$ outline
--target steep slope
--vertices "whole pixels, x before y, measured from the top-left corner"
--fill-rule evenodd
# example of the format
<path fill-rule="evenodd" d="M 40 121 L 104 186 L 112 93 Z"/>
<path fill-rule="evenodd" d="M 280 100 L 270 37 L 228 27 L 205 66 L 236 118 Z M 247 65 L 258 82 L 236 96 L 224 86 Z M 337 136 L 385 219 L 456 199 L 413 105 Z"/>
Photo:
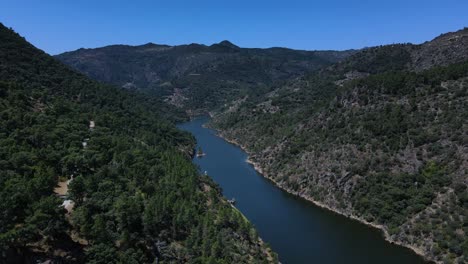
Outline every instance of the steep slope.
<path fill-rule="evenodd" d="M 275 262 L 275 255 L 259 240 L 253 227 L 223 199 L 217 186 L 206 177 L 199 174 L 188 158 L 195 140 L 188 134 L 178 130 L 159 114 L 165 110 L 159 100 L 95 82 L 72 70 L 28 43 L 16 33 L 0 24 L 0 263 L 7 263 L 84 263 L 240 263 L 262 263 Z M 62 186 L 69 179 L 68 191 L 63 198 L 54 194 L 63 192 L 56 188 L 58 183 Z M 67 211 L 62 206 L 62 199 L 66 199 Z"/>
<path fill-rule="evenodd" d="M 245 98 L 228 105 L 214 117 L 212 126 L 220 130 L 222 136 L 243 146 L 250 154 L 250 159 L 262 173 L 284 189 L 338 212 L 382 228 L 389 240 L 405 245 L 434 261 L 450 263 L 464 263 L 468 261 L 467 223 L 468 219 L 468 140 L 468 29 L 444 35 L 421 45 L 401 44 L 366 49 L 326 69 L 292 80 L 263 96 Z"/>
<path fill-rule="evenodd" d="M 300 51 L 281 48 L 259 49 L 247 49 L 238 47 L 228 41 L 223 41 L 209 46 L 195 44 L 176 46 L 158 45 L 150 43 L 142 46 L 133 46 L 117 45 L 94 49 L 80 49 L 76 51 L 59 54 L 56 58 L 94 79 L 114 84 L 128 88 L 134 88 L 150 91 L 166 97 L 173 104 L 186 109 L 203 111 L 210 110 L 234 99 L 249 94 L 263 94 L 274 82 L 298 76 L 306 72 L 326 66 L 338 61 L 353 53 L 355 51 Z"/>

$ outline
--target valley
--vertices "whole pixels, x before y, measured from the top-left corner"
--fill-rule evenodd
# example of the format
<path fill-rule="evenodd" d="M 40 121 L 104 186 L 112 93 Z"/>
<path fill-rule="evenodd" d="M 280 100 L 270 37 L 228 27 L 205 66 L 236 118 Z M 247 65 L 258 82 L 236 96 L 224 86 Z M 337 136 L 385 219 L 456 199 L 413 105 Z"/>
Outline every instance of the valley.
<path fill-rule="evenodd" d="M 465 236 L 467 228 L 467 130 L 468 29 L 447 33 L 421 44 L 395 44 L 343 52 L 305 52 L 273 49 L 254 50 L 239 51 L 238 46 L 225 42 L 207 47 L 192 45 L 177 47 L 165 47 L 163 50 L 192 49 L 194 56 L 213 56 L 221 44 L 223 52 L 246 53 L 257 62 L 237 59 L 231 62 L 233 55 L 222 54 L 223 60 L 206 59 L 207 65 L 198 70 L 186 70 L 157 81 L 162 85 L 144 85 L 137 88 L 169 100 L 191 117 L 208 113 L 214 117 L 209 126 L 220 131 L 221 136 L 242 146 L 250 155 L 250 159 L 263 174 L 285 190 L 315 202 L 332 210 L 381 228 L 388 240 L 411 248 L 428 259 L 440 263 L 462 263 L 467 260 L 468 245 Z M 130 82 L 131 78 L 120 80 L 102 77 L 102 69 L 112 72 L 110 67 L 116 60 L 109 52 L 113 46 L 95 50 L 81 50 L 56 56 L 62 61 L 92 77 L 119 85 Z M 100 71 L 92 71 L 96 56 L 105 59 Z M 160 55 L 146 53 L 144 61 L 157 61 Z M 259 55 L 268 52 L 268 63 Z M 126 51 L 145 48 L 140 47 L 124 47 Z M 275 64 L 285 58 L 289 64 Z M 156 69 L 150 75 L 159 75 L 160 71 Z M 128 70 L 127 64 L 116 64 Z"/>
<path fill-rule="evenodd" d="M 235 199 L 235 205 L 252 223 L 256 228 L 260 237 L 269 244 L 277 254 L 281 263 L 321 263 L 325 264 L 342 263 L 375 263 L 390 264 L 397 263 L 420 264 L 427 263 L 422 257 L 415 254 L 410 250 L 390 243 L 384 240 L 379 230 L 367 226 L 317 206 L 295 195 L 287 193 L 276 186 L 257 171 L 259 167 L 249 164 L 247 153 L 218 137 L 216 131 L 203 127 L 210 119 L 206 117 L 198 117 L 177 127 L 190 132 L 197 138 L 197 145 L 203 147 L 206 155 L 202 157 L 194 157 L 193 162 L 199 166 L 201 171 L 206 172 L 223 190 L 223 195 L 230 199 Z"/>

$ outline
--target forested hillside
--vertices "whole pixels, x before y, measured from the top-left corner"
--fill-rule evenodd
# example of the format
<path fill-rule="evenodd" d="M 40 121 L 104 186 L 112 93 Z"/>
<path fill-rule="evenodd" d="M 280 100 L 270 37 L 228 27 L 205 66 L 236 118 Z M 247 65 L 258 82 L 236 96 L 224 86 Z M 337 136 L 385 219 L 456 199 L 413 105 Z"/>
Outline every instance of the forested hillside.
<path fill-rule="evenodd" d="M 195 44 L 176 46 L 159 45 L 150 43 L 145 45 L 135 46 L 117 45 L 94 49 L 82 49 L 57 55 L 56 58 L 94 79 L 118 85 L 130 89 L 137 89 L 153 93 L 164 98 L 172 104 L 187 110 L 193 114 L 207 112 L 235 99 L 248 95 L 258 95 L 266 93 L 275 82 L 282 81 L 331 64 L 340 60 L 354 53 L 354 51 L 300 51 L 283 48 L 255 49 L 240 48 L 227 41 L 208 46 Z"/>
<path fill-rule="evenodd" d="M 445 34 L 421 45 L 403 44 L 384 46 L 365 49 L 334 65 L 287 82 L 264 95 L 247 97 L 229 104 L 215 116 L 212 126 L 220 130 L 221 135 L 243 146 L 251 154 L 250 158 L 257 168 L 282 188 L 341 213 L 381 227 L 389 240 L 408 246 L 432 260 L 442 263 L 468 263 L 468 242 L 466 238 L 468 231 L 468 93 L 468 28 L 457 32 Z"/>
<path fill-rule="evenodd" d="M 193 137 L 176 129 L 166 118 L 180 118 L 174 112 L 169 116 L 165 116 L 169 110 L 157 99 L 95 82 L 72 70 L 31 45 L 11 30 L 0 24 L 0 263 L 35 263 L 50 260 L 54 263 L 188 263 L 262 263 L 275 262 L 275 254 L 261 242 L 251 224 L 222 198 L 218 187 L 205 176 L 200 176 L 188 157 L 194 145 Z M 71 179 L 66 197 L 60 197 L 53 192 L 58 183 Z M 61 206 L 63 199 L 71 200 L 75 206 L 68 212 Z"/>

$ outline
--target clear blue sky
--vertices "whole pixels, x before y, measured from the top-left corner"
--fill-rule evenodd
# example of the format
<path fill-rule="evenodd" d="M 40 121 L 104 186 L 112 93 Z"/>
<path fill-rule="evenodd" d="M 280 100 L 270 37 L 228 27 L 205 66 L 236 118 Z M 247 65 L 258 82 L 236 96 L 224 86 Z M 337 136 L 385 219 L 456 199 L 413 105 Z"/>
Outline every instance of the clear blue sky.
<path fill-rule="evenodd" d="M 468 0 L 376 0 L 372 1 L 340 0 L 317 1 L 311 0 L 205 0 L 191 1 L 169 0 L 114 1 L 102 0 L 1 0 L 0 5 L 0 22 L 14 29 L 35 45 L 51 54 L 55 54 L 84 47 L 89 48 L 113 44 L 127 44 L 136 45 L 150 42 L 171 45 L 191 43 L 211 44 L 226 39 L 242 47 L 267 47 L 278 46 L 309 50 L 320 49 L 347 49 L 384 44 L 405 42 L 420 43 L 444 32 L 458 30 L 468 25 Z"/>

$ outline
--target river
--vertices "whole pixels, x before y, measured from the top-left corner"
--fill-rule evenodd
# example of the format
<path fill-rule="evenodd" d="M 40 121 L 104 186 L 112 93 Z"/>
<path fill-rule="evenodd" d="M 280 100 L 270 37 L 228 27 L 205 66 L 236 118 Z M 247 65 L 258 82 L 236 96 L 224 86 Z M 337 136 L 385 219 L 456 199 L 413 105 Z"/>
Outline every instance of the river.
<path fill-rule="evenodd" d="M 335 264 L 340 263 L 355 264 L 411 264 L 426 263 L 422 258 L 408 249 L 386 242 L 380 231 L 317 206 L 305 200 L 287 193 L 260 175 L 251 165 L 246 162 L 247 154 L 238 147 L 227 142 L 216 135 L 216 131 L 201 126 L 210 119 L 202 117 L 180 125 L 179 128 L 191 132 L 196 138 L 199 145 L 207 155 L 201 158 L 194 158 L 193 162 L 199 166 L 202 172 L 207 171 L 209 176 L 222 187 L 224 196 L 236 199 L 236 206 L 255 226 L 263 240 L 271 245 L 272 249 L 277 252 L 282 263 L 304 263 Z"/>

